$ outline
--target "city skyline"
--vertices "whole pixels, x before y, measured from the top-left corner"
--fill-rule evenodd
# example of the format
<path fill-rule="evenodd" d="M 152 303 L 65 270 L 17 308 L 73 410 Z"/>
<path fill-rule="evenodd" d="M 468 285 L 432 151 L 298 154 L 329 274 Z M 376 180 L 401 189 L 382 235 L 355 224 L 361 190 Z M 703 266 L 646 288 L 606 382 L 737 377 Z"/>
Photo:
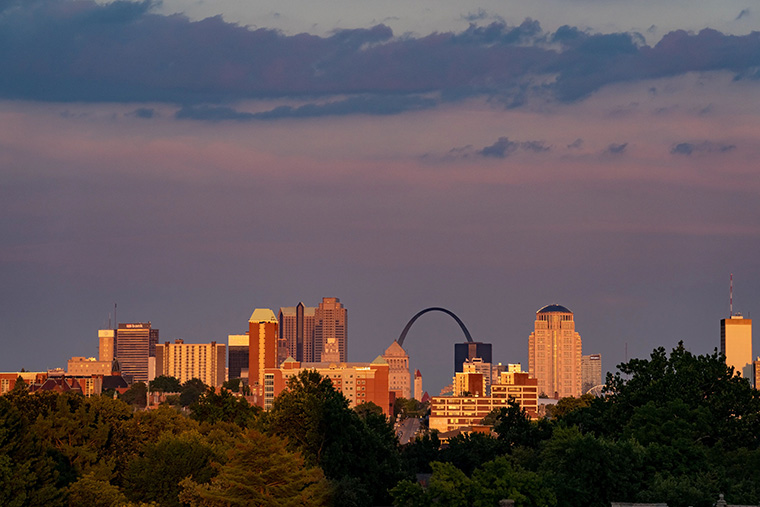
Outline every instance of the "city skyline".
<path fill-rule="evenodd" d="M 278 308 L 335 294 L 352 311 L 349 361 L 376 357 L 392 343 L 412 316 L 426 307 L 444 307 L 461 317 L 477 342 L 492 343 L 495 362 L 528 364 L 527 342 L 536 309 L 553 302 L 571 308 L 581 326 L 584 351 L 602 354 L 604 373 L 627 358 L 646 357 L 658 345 L 670 349 L 681 340 L 695 353 L 709 353 L 720 346 L 720 321 L 729 314 L 728 279 L 734 273 L 734 309 L 751 318 L 760 304 L 760 173 L 755 164 L 760 154 L 759 10 L 742 1 L 607 3 L 590 0 L 374 2 L 370 4 L 333 0 L 318 12 L 295 1 L 197 3 L 186 0 L 134 3 L 45 1 L 3 3 L 0 28 L 17 51 L 0 53 L 0 318 L 1 370 L 62 368 L 71 356 L 98 356 L 95 332 L 105 326 L 116 302 L 119 322 L 154 322 L 164 340 L 226 343 L 227 335 L 244 333 L 253 308 Z M 450 381 L 452 344 L 463 341 L 459 327 L 444 315 L 426 314 L 416 323 L 403 345 L 431 394 Z"/>

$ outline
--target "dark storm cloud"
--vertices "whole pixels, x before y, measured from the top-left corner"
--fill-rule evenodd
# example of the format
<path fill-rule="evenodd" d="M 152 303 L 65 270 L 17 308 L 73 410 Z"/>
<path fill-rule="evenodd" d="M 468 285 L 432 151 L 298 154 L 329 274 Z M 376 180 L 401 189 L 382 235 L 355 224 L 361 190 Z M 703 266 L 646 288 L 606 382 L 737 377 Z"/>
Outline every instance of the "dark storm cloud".
<path fill-rule="evenodd" d="M 673 31 L 651 48 L 638 33 L 594 34 L 567 25 L 550 34 L 543 31 L 538 22 L 529 19 L 515 27 L 498 21 L 482 27 L 474 24 L 460 33 L 435 33 L 422 37 L 395 37 L 389 27 L 380 25 L 367 29 L 339 30 L 326 37 L 304 34 L 288 36 L 272 29 L 249 29 L 216 17 L 194 22 L 180 15 L 165 16 L 154 13 L 152 1 L 99 3 L 89 0 L 0 0 L 0 98 L 69 101 L 152 101 L 191 105 L 232 102 L 257 98 L 357 96 L 357 100 L 275 109 L 258 118 L 297 117 L 352 113 L 387 114 L 434 105 L 418 97 L 420 93 L 436 92 L 449 101 L 480 94 L 499 98 L 507 107 L 517 107 L 529 100 L 532 92 L 547 94 L 563 101 L 579 100 L 610 83 L 671 76 L 694 71 L 728 70 L 740 77 L 756 78 L 760 60 L 760 31 L 733 37 L 707 28 L 696 34 Z M 186 117 L 249 119 L 249 113 L 210 109 L 185 109 Z"/>
<path fill-rule="evenodd" d="M 627 150 L 628 143 L 622 143 L 618 144 L 612 143 L 606 148 L 605 153 L 615 155 L 623 154 Z"/>
<path fill-rule="evenodd" d="M 735 145 L 708 141 L 695 142 L 697 143 L 687 142 L 677 143 L 671 147 L 670 152 L 671 154 L 682 155 L 686 155 L 710 153 L 724 153 L 732 151 L 737 148 Z"/>
<path fill-rule="evenodd" d="M 179 119 L 189 119 L 219 121 L 224 120 L 268 120 L 284 118 L 302 118 L 358 114 L 381 115 L 397 114 L 405 111 L 427 109 L 435 106 L 439 102 L 434 99 L 416 96 L 396 95 L 386 96 L 359 96 L 341 100 L 324 103 L 312 103 L 296 107 L 288 106 L 280 106 L 267 111 L 253 113 L 236 111 L 231 107 L 203 105 L 185 106 L 178 111 L 175 116 Z"/>

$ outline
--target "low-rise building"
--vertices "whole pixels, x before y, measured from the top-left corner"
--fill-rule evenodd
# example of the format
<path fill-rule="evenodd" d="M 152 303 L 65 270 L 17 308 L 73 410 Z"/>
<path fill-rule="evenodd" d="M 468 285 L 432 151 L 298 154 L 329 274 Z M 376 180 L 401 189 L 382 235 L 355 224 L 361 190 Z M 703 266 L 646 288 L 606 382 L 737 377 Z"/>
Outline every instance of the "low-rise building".
<path fill-rule="evenodd" d="M 440 396 L 432 398 L 429 425 L 430 429 L 443 433 L 469 426 L 476 426 L 480 424 L 483 418 L 495 409 L 506 408 L 511 400 L 517 402 L 528 414 L 532 418 L 538 418 L 538 381 L 530 377 L 528 373 L 520 372 L 503 372 L 500 376 L 498 384 L 492 384 L 492 396 Z"/>

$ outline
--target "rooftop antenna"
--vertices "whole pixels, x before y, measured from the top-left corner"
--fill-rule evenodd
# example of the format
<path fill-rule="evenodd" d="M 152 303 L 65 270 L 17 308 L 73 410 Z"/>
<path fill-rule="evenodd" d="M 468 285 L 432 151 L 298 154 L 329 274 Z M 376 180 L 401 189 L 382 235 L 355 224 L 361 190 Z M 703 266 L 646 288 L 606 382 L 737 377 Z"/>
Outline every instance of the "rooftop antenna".
<path fill-rule="evenodd" d="M 730 317 L 733 317 L 733 307 L 732 303 L 733 295 L 733 276 L 731 272 L 730 277 L 730 296 L 729 301 L 730 305 Z"/>

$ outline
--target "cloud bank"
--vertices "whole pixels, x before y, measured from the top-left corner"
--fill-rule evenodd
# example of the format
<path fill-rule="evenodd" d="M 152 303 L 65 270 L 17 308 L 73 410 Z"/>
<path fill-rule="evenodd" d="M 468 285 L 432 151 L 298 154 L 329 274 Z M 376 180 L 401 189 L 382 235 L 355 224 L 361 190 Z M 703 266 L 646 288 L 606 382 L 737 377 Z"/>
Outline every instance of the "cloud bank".
<path fill-rule="evenodd" d="M 474 24 L 460 33 L 433 33 L 423 37 L 395 36 L 387 26 L 337 31 L 327 37 L 305 34 L 289 36 L 268 28 L 251 29 L 214 17 L 194 22 L 181 15 L 164 16 L 153 12 L 153 1 L 100 3 L 87 0 L 6 0 L 0 3 L 0 98 L 51 101 L 164 102 L 186 106 L 177 116 L 186 118 L 250 120 L 317 116 L 328 114 L 389 114 L 435 106 L 434 100 L 420 96 L 436 92 L 446 101 L 475 95 L 502 96 L 507 104 L 520 105 L 531 92 L 564 102 L 579 101 L 608 84 L 677 75 L 697 71 L 731 71 L 739 78 L 756 78 L 760 60 L 760 31 L 737 37 L 706 29 L 695 34 L 677 30 L 668 34 L 651 47 L 636 33 L 595 34 L 566 25 L 551 33 L 544 32 L 538 22 L 530 19 L 515 27 L 498 21 L 482 27 Z M 250 99 L 292 97 L 323 99 L 300 107 L 285 106 L 261 113 L 238 112 L 230 108 L 197 105 L 230 103 Z M 350 97 L 345 100 L 323 102 L 333 96 Z"/>

